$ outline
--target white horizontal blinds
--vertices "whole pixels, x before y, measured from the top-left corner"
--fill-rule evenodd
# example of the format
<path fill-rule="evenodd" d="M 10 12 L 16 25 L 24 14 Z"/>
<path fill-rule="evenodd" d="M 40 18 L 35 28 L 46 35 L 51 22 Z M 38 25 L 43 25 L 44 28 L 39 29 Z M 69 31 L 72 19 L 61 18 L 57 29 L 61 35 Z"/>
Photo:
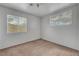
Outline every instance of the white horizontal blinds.
<path fill-rule="evenodd" d="M 69 11 L 66 11 L 60 14 L 55 15 L 50 17 L 50 25 L 53 26 L 59 26 L 68 25 L 72 24 L 72 10 L 67 10 Z"/>
<path fill-rule="evenodd" d="M 27 26 L 26 28 L 27 24 L 27 18 L 23 17 L 16 16 L 12 15 L 7 15 L 7 31 L 10 32 L 27 32 Z"/>

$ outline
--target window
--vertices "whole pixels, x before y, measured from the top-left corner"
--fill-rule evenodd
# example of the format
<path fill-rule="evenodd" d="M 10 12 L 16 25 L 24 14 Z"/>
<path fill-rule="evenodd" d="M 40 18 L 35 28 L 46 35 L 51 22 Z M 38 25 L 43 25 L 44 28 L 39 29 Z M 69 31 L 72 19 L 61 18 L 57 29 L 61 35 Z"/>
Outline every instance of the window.
<path fill-rule="evenodd" d="M 50 17 L 50 25 L 53 26 L 59 26 L 68 25 L 72 24 L 72 10 L 68 10 L 70 11 L 66 11 L 60 14 L 55 15 Z"/>
<path fill-rule="evenodd" d="M 27 32 L 27 19 L 25 17 L 21 17 L 12 15 L 7 15 L 7 32 Z"/>

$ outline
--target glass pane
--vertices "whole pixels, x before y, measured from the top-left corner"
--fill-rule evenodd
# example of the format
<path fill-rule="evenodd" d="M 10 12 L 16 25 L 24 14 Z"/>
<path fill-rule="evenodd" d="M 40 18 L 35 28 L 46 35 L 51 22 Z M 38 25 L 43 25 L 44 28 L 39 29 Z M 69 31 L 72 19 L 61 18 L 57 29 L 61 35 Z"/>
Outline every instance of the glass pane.
<path fill-rule="evenodd" d="M 7 17 L 8 23 L 7 21 L 8 25 L 7 26 L 8 32 L 27 32 L 27 19 L 23 17 L 20 17 L 11 15 L 7 15 Z"/>
<path fill-rule="evenodd" d="M 50 18 L 50 25 L 55 26 L 59 26 L 68 25 L 72 24 L 72 10 L 68 10 L 70 11 L 67 11 L 63 13 L 53 16 Z"/>

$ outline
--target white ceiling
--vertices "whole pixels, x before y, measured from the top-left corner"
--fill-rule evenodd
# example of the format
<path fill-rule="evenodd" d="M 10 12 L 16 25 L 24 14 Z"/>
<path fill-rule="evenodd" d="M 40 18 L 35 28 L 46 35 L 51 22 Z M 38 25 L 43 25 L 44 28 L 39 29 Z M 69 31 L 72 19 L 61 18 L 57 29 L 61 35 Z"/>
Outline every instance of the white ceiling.
<path fill-rule="evenodd" d="M 32 6 L 34 7 L 27 5 L 30 3 L 4 3 L 0 4 L 1 5 L 11 8 L 15 9 L 26 12 L 27 13 L 28 13 L 38 16 L 43 16 L 54 12 L 62 8 L 72 5 L 71 3 L 40 3 L 40 7 L 38 9 L 36 6 Z"/>

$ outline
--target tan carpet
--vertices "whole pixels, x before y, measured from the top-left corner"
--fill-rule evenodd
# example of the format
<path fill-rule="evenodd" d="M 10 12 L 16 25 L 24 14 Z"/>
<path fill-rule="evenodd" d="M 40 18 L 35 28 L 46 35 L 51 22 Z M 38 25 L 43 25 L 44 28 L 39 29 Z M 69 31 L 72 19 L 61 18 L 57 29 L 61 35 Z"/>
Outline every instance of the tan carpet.
<path fill-rule="evenodd" d="M 3 56 L 75 56 L 79 55 L 79 51 L 74 50 L 69 48 L 58 45 L 54 43 L 49 42 L 41 39 L 33 41 L 26 43 L 22 44 L 12 47 L 6 49 L 0 50 L 0 55 Z"/>

